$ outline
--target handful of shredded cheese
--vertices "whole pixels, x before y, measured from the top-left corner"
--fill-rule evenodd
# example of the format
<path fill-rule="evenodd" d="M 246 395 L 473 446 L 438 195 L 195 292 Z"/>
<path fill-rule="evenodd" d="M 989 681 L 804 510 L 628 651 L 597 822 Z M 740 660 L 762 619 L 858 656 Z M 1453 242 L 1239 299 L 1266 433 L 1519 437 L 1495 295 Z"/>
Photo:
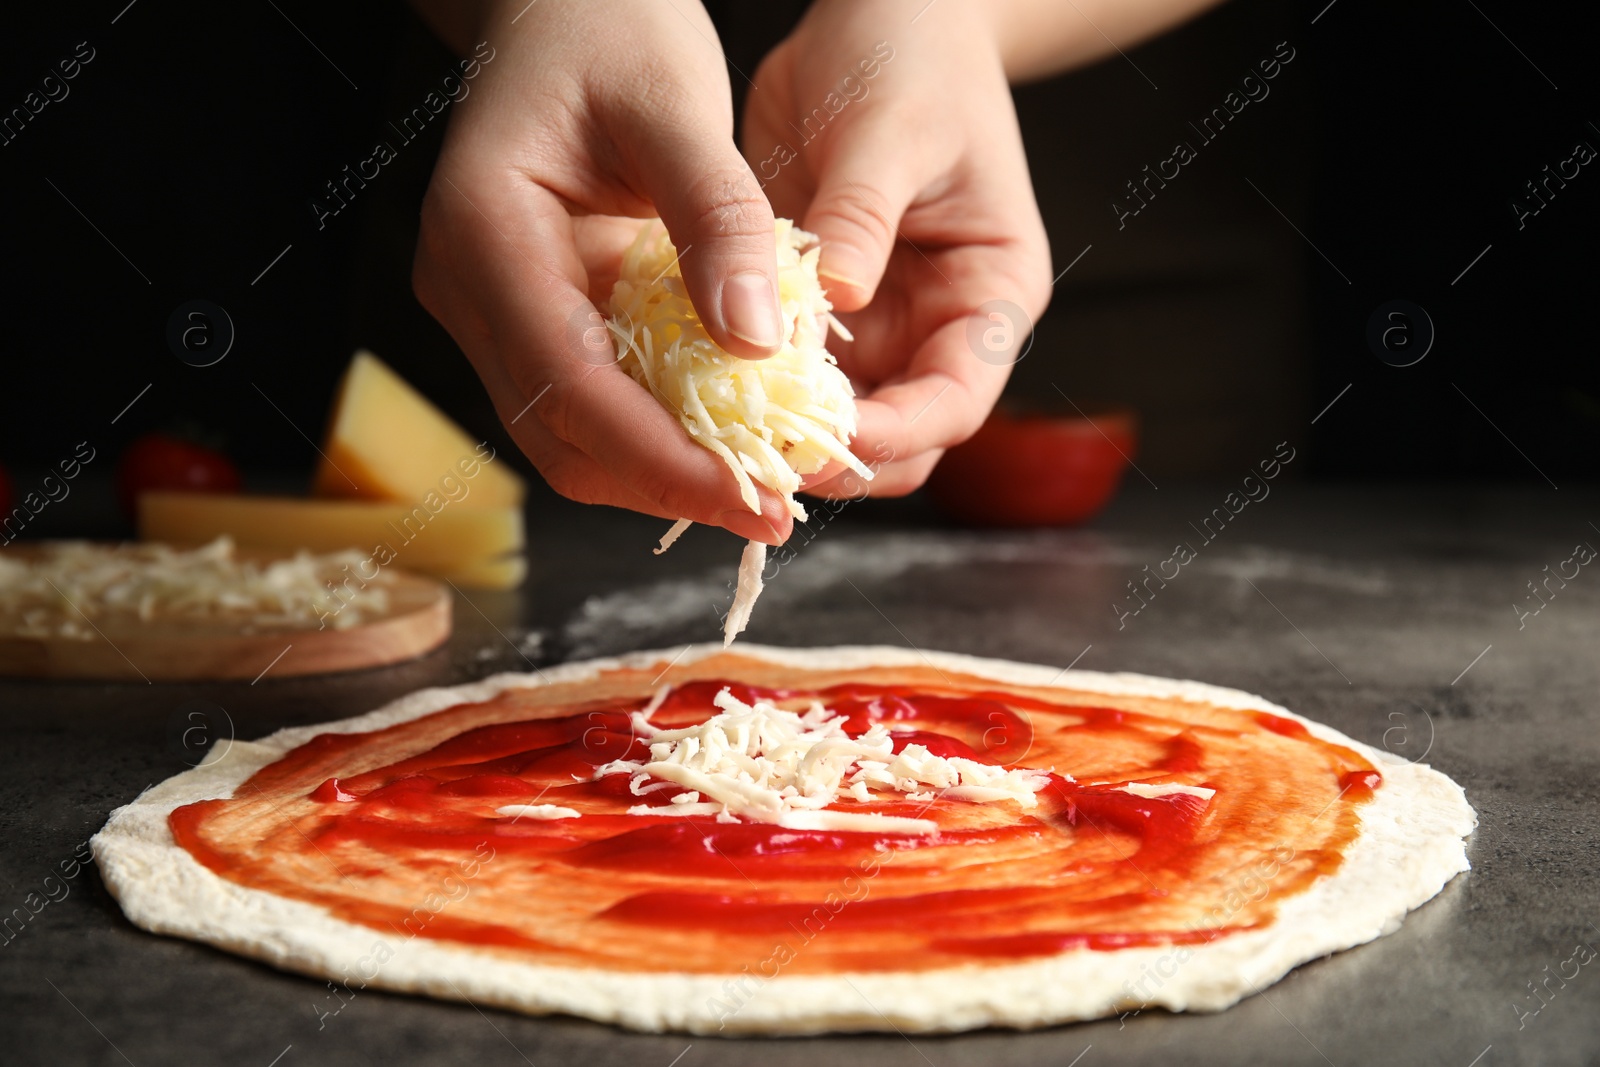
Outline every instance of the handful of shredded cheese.
<path fill-rule="evenodd" d="M 894 752 L 894 736 L 885 724 L 877 721 L 855 738 L 845 731 L 846 718 L 815 702 L 802 714 L 760 700 L 746 705 L 725 688 L 713 700 L 720 713 L 698 725 L 680 729 L 659 729 L 649 724 L 649 711 L 633 713 L 633 729 L 650 744 L 649 761 L 618 760 L 598 768 L 595 776 L 630 773 L 630 791 L 637 796 L 674 785 L 686 789 L 665 806 L 638 805 L 627 810 L 630 815 L 715 815 L 719 820 L 773 823 L 790 829 L 879 831 L 927 835 L 939 830 L 934 820 L 832 809 L 841 798 L 870 804 L 874 790 L 932 802 L 936 798 L 982 803 L 1010 801 L 1027 810 L 1038 806 L 1036 794 L 1049 784 L 1049 772 L 987 764 L 964 758 L 936 756 L 923 745 L 911 743 Z"/>
<path fill-rule="evenodd" d="M 849 340 L 849 335 L 834 317 L 817 275 L 818 238 L 779 218 L 776 230 L 779 293 L 784 342 L 777 354 L 762 360 L 745 359 L 726 352 L 710 338 L 690 300 L 678 266 L 678 253 L 662 228 L 648 225 L 625 255 L 610 301 L 608 326 L 615 341 L 620 365 L 681 421 L 691 438 L 723 459 L 738 480 L 743 503 L 759 514 L 758 482 L 782 496 L 795 519 L 805 521 L 807 512 L 795 498 L 803 477 L 838 461 L 869 481 L 873 474 L 848 448 L 857 424 L 852 385 L 824 346 L 828 326 Z M 738 589 L 724 627 L 725 645 L 744 628 L 761 586 L 766 546 L 752 540 L 741 561 Z M 664 551 L 690 523 L 681 519 L 663 538 L 657 553 Z"/>

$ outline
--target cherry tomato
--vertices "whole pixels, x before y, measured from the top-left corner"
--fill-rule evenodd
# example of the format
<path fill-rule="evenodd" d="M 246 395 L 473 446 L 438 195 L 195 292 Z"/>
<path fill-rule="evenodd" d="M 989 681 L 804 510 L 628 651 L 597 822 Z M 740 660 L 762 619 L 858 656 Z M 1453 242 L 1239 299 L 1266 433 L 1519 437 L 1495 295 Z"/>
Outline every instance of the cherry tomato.
<path fill-rule="evenodd" d="M 931 501 L 948 517 L 976 526 L 1054 526 L 1081 523 L 1099 512 L 1111 500 L 1136 449 L 1137 423 L 1132 412 L 1122 410 L 1090 416 L 1018 415 L 997 409 L 973 437 L 947 452 L 928 480 Z"/>
<path fill-rule="evenodd" d="M 119 461 L 116 473 L 116 486 L 121 509 L 131 518 L 137 518 L 137 502 L 139 494 L 153 490 L 166 490 L 222 493 L 237 491 L 241 485 L 240 473 L 231 460 L 219 451 L 163 433 L 151 433 L 136 439 L 124 452 Z"/>

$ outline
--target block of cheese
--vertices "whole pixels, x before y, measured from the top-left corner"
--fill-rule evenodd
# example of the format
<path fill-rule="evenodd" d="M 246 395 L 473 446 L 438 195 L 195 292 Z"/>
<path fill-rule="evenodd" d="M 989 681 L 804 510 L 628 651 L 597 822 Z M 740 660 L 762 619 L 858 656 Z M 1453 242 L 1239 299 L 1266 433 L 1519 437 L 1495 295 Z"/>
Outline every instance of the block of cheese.
<path fill-rule="evenodd" d="M 505 556 L 521 552 L 525 544 L 522 514 L 520 507 L 465 507 L 434 492 L 425 493 L 417 505 L 359 500 L 318 500 L 282 497 L 151 491 L 139 496 L 139 532 L 142 539 L 182 544 L 204 543 L 227 534 L 241 547 L 289 552 L 305 549 L 320 553 L 354 548 L 373 555 L 377 563 L 430 573 L 510 575 L 489 566 Z"/>
<path fill-rule="evenodd" d="M 315 496 L 418 502 L 430 491 L 440 491 L 442 482 L 465 487 L 464 507 L 521 506 L 526 489 L 523 480 L 492 449 L 473 440 L 466 432 L 374 355 L 364 350 L 355 353 L 338 392 L 313 487 Z"/>
<path fill-rule="evenodd" d="M 460 587 L 489 590 L 504 590 L 519 587 L 526 577 L 528 568 L 526 556 L 513 555 L 486 560 L 449 569 L 437 569 L 430 572 L 435 577 L 453 582 Z"/>

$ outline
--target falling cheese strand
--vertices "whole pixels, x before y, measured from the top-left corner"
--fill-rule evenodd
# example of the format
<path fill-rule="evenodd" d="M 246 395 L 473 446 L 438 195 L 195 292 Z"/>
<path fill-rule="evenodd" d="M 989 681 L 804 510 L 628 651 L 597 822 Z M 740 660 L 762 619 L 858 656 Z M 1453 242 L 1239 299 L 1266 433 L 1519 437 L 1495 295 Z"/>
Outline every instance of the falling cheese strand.
<path fill-rule="evenodd" d="M 667 551 L 671 546 L 692 524 L 691 520 L 681 519 L 673 524 L 660 540 L 657 548 L 653 549 L 653 554 L 659 555 Z"/>
<path fill-rule="evenodd" d="M 762 542 L 750 540 L 744 548 L 739 567 L 735 598 L 724 624 L 724 647 L 728 646 L 736 635 L 745 629 L 757 598 L 764 587 L 763 572 L 765 566 L 767 546 Z"/>
<path fill-rule="evenodd" d="M 818 238 L 779 218 L 775 226 L 779 298 L 785 343 L 773 357 L 751 361 L 726 352 L 711 339 L 687 295 L 673 244 L 659 225 L 646 226 L 626 253 L 610 301 L 608 325 L 616 346 L 619 364 L 679 419 L 691 438 L 721 458 L 733 473 L 745 505 L 759 515 L 758 482 L 780 495 L 794 519 L 805 521 L 806 509 L 794 498 L 803 477 L 838 461 L 868 481 L 873 474 L 847 447 L 857 419 L 853 388 L 825 346 L 828 326 L 848 339 L 848 334 L 836 320 L 817 276 Z M 741 563 L 737 592 L 725 623 L 725 645 L 743 630 L 760 590 L 764 546 L 752 540 Z M 689 523 L 681 519 L 663 538 L 656 553 L 664 552 Z"/>

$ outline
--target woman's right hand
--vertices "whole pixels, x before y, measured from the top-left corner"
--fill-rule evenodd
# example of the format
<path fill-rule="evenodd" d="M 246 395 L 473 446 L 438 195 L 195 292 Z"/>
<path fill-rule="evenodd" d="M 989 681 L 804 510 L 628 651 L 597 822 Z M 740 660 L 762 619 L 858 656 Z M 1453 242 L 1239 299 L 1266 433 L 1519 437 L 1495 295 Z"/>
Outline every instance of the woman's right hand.
<path fill-rule="evenodd" d="M 752 359 L 771 354 L 781 343 L 772 210 L 733 140 L 731 94 L 713 23 L 695 0 L 640 3 L 619 0 L 513 0 L 489 4 L 478 32 L 480 70 L 453 118 L 423 206 L 413 277 L 417 297 L 466 352 L 516 442 L 555 489 L 573 499 L 725 527 L 742 537 L 780 544 L 791 530 L 787 510 L 777 495 L 762 489 L 760 516 L 742 504 L 734 477 L 719 458 L 693 442 L 676 418 L 617 365 L 601 313 L 622 253 L 644 219 L 659 215 L 678 249 L 684 282 L 712 337 L 726 350 Z"/>

